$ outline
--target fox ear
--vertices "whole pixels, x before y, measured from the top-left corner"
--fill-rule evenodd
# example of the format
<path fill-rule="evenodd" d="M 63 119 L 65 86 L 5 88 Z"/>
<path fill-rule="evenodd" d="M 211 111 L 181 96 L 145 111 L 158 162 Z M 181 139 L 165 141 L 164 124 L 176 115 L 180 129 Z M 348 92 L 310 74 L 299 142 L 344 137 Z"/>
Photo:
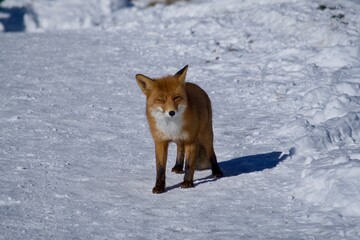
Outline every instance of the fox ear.
<path fill-rule="evenodd" d="M 176 77 L 179 81 L 179 82 L 184 84 L 185 82 L 185 78 L 187 73 L 188 65 L 187 65 L 184 67 L 175 74 L 174 77 Z"/>
<path fill-rule="evenodd" d="M 154 80 L 148 77 L 141 74 L 138 74 L 135 76 L 137 83 L 144 94 L 147 95 L 150 93 L 153 88 L 154 82 L 155 84 Z"/>

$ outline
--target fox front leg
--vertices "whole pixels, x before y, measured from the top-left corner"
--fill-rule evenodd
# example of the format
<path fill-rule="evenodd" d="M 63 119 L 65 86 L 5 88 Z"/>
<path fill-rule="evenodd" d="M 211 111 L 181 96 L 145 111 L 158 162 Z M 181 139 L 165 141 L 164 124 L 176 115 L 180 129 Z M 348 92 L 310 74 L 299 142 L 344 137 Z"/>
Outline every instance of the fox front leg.
<path fill-rule="evenodd" d="M 165 191 L 165 181 L 166 175 L 165 177 L 168 148 L 168 143 L 166 142 L 155 142 L 156 162 L 156 181 L 155 186 L 152 191 L 152 192 L 157 194 L 162 193 Z"/>
<path fill-rule="evenodd" d="M 172 168 L 172 172 L 178 173 L 179 174 L 184 172 L 183 169 L 184 163 L 185 151 L 184 144 L 182 143 L 177 143 L 177 153 L 175 166 Z"/>

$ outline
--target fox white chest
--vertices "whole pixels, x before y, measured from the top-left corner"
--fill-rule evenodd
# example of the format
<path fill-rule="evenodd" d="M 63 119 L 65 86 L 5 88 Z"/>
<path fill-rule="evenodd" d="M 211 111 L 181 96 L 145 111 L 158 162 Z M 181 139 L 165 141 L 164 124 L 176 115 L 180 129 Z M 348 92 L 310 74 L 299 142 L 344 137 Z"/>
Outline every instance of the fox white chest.
<path fill-rule="evenodd" d="M 151 115 L 155 121 L 155 126 L 157 130 L 157 137 L 158 137 L 164 140 L 176 141 L 177 140 L 183 140 L 187 139 L 188 135 L 183 129 L 183 123 L 184 125 L 183 117 L 183 113 L 184 111 L 179 109 L 173 117 L 171 117 L 168 113 L 155 109 L 151 111 Z"/>

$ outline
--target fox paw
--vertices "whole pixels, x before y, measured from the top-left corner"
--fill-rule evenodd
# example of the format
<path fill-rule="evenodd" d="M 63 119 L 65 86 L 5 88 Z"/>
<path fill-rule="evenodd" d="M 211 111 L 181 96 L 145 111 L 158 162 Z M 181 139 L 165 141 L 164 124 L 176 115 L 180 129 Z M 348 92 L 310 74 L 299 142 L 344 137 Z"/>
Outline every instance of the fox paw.
<path fill-rule="evenodd" d="M 215 178 L 220 178 L 224 176 L 223 172 L 219 169 L 215 170 L 213 170 L 212 173 Z"/>
<path fill-rule="evenodd" d="M 177 174 L 181 174 L 184 173 L 182 166 L 174 166 L 171 171 L 177 173 Z"/>
<path fill-rule="evenodd" d="M 181 183 L 181 188 L 190 188 L 194 187 L 194 186 L 193 182 L 189 181 L 185 181 Z"/>
<path fill-rule="evenodd" d="M 155 186 L 152 190 L 153 193 L 155 194 L 159 194 L 165 192 L 165 187 L 163 186 Z"/>

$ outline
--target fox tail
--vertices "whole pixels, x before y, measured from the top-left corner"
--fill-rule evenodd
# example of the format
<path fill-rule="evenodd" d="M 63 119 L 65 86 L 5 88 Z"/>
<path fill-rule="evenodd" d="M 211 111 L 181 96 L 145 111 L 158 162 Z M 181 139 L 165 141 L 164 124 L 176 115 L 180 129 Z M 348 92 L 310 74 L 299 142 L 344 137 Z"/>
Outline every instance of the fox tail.
<path fill-rule="evenodd" d="M 199 149 L 197 161 L 196 168 L 196 170 L 204 170 L 211 169 L 211 166 L 210 157 L 207 155 L 206 150 L 204 146 L 200 144 Z"/>

